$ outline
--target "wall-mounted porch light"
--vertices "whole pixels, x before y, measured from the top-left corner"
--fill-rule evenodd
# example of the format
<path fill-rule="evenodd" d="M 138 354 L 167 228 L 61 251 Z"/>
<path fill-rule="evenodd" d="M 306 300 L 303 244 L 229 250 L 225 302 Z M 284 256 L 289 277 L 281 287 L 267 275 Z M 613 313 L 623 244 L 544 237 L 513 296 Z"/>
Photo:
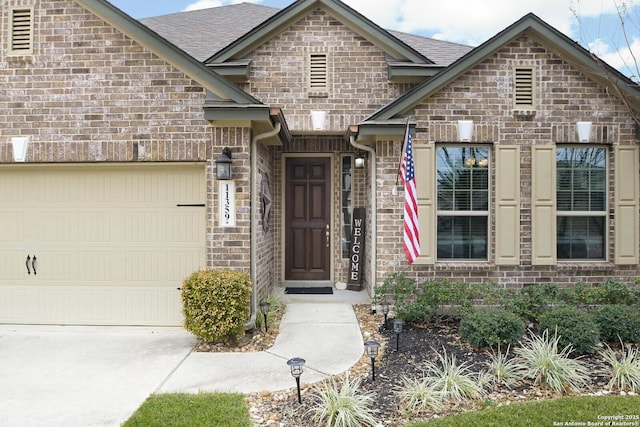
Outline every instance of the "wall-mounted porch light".
<path fill-rule="evenodd" d="M 355 168 L 360 169 L 364 168 L 365 166 L 365 156 L 363 152 L 359 151 L 356 156 L 354 162 L 354 164 Z"/>
<path fill-rule="evenodd" d="M 13 137 L 11 140 L 13 151 L 13 157 L 15 162 L 25 162 L 26 158 L 27 147 L 29 142 L 29 137 Z"/>
<path fill-rule="evenodd" d="M 323 130 L 325 126 L 326 116 L 327 112 L 326 111 L 314 110 L 316 111 L 311 111 L 311 117 L 313 130 Z"/>
<path fill-rule="evenodd" d="M 581 121 L 576 123 L 576 128 L 578 136 L 579 142 L 588 142 L 590 141 L 592 122 L 585 121 Z"/>
<path fill-rule="evenodd" d="M 221 180 L 231 180 L 231 174 L 232 156 L 230 148 L 225 147 L 222 152 L 221 156 L 215 161 L 216 165 L 216 179 Z"/>
<path fill-rule="evenodd" d="M 473 135 L 474 125 L 473 120 L 458 120 L 458 132 L 459 140 L 463 142 L 469 142 Z"/>

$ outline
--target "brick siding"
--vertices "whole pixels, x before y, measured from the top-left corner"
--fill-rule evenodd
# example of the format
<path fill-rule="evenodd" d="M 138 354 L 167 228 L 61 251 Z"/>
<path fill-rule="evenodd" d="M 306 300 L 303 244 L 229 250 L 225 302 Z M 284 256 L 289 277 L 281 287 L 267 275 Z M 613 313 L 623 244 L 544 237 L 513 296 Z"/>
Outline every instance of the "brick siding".
<path fill-rule="evenodd" d="M 574 125 L 578 121 L 593 121 L 592 142 L 611 146 L 636 144 L 634 122 L 624 105 L 604 89 L 544 48 L 533 39 L 525 36 L 513 42 L 430 98 L 415 107 L 416 132 L 415 145 L 457 141 L 457 120 L 470 119 L 475 122 L 475 132 L 471 142 L 516 145 L 521 147 L 520 206 L 520 266 L 494 265 L 492 253 L 488 262 L 437 262 L 433 265 L 408 265 L 402 251 L 402 207 L 403 193 L 401 189 L 396 197 L 389 196 L 395 181 L 395 171 L 402 146 L 401 142 L 381 141 L 377 143 L 378 163 L 378 237 L 377 282 L 381 283 L 390 272 L 405 271 L 421 280 L 448 279 L 469 282 L 495 282 L 507 287 L 519 288 L 527 284 L 548 283 L 566 284 L 578 282 L 597 283 L 612 278 L 632 283 L 638 274 L 638 265 L 615 265 L 611 262 L 559 262 L 553 266 L 532 265 L 531 182 L 531 148 L 533 144 L 550 145 L 563 142 L 577 142 Z M 514 113 L 512 99 L 512 74 L 515 66 L 533 66 L 536 71 L 537 100 L 535 114 L 519 115 Z M 609 206 L 614 206 L 614 156 L 611 150 L 608 158 L 609 170 Z M 492 182 L 490 214 L 490 242 L 495 242 L 495 182 Z M 615 237 L 612 211 L 608 223 L 608 260 L 614 259 Z M 490 176 L 496 176 L 492 167 Z M 495 247 L 490 243 L 490 251 Z"/>

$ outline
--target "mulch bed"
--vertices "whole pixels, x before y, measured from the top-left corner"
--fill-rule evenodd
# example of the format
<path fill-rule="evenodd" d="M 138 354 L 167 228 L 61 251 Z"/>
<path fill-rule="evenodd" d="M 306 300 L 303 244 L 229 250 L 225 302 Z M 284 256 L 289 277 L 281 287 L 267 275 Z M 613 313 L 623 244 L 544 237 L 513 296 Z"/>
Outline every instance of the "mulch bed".
<path fill-rule="evenodd" d="M 455 356 L 458 363 L 466 362 L 476 373 L 486 369 L 487 351 L 476 349 L 461 341 L 458 334 L 458 321 L 454 318 L 442 318 L 437 322 L 423 325 L 405 324 L 399 342 L 399 351 L 396 351 L 396 336 L 393 332 L 390 316 L 388 330 L 382 330 L 383 314 L 372 314 L 368 305 L 356 305 L 354 309 L 362 331 L 364 341 L 373 340 L 380 343 L 380 351 L 375 363 L 376 379 L 372 382 L 370 358 L 364 354 L 358 363 L 349 370 L 349 379 L 361 379 L 361 391 L 373 393 L 378 417 L 382 426 L 399 427 L 411 422 L 477 409 L 523 401 L 546 399 L 559 396 L 534 384 L 531 380 L 523 379 L 510 387 L 502 386 L 495 389 L 478 401 L 464 401 L 446 404 L 440 411 L 420 414 L 404 414 L 400 406 L 395 392 L 403 376 L 420 377 L 424 362 L 438 360 L 436 352 L 446 351 L 449 356 Z M 245 396 L 255 426 L 317 427 L 318 421 L 312 418 L 311 412 L 316 385 L 304 383 L 304 373 L 301 378 L 302 386 L 302 404 L 298 403 L 295 389 L 276 392 L 255 393 Z M 589 385 L 581 394 L 586 395 L 608 394 L 604 360 L 596 353 L 581 358 L 589 367 L 591 376 Z M 277 334 L 274 326 L 268 335 L 255 331 L 243 346 L 234 351 L 253 351 L 269 348 Z M 205 351 L 232 351 L 228 348 L 200 348 Z M 277 325 L 279 319 L 273 319 Z"/>

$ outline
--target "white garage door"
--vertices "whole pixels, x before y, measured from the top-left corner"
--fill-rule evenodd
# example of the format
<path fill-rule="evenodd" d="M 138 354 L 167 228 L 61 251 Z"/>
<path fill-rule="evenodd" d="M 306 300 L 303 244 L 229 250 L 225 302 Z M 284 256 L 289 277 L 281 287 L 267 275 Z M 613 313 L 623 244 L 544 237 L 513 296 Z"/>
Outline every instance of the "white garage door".
<path fill-rule="evenodd" d="M 182 318 L 179 286 L 186 276 L 205 265 L 205 173 L 203 165 L 157 164 L 134 167 L 121 165 L 61 166 L 0 166 L 0 323 L 123 325 L 182 325 Z"/>

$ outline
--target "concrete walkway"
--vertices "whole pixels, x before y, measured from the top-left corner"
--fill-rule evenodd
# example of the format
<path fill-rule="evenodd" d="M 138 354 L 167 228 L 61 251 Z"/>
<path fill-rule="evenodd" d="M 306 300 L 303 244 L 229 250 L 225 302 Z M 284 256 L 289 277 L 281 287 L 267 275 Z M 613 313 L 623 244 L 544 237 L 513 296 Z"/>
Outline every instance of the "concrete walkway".
<path fill-rule="evenodd" d="M 244 393 L 292 388 L 296 384 L 285 361 L 293 357 L 302 357 L 307 361 L 302 378 L 302 383 L 310 383 L 345 371 L 358 361 L 363 353 L 362 336 L 351 304 L 369 302 L 361 293 L 338 293 L 334 295 L 306 295 L 286 296 L 287 310 L 281 322 L 279 335 L 272 349 L 255 353 L 196 353 L 191 350 L 198 340 L 180 328 L 61 327 L 0 325 L 0 425 L 8 427 L 102 426 L 120 426 L 151 393 L 163 392 L 233 391 Z"/>

